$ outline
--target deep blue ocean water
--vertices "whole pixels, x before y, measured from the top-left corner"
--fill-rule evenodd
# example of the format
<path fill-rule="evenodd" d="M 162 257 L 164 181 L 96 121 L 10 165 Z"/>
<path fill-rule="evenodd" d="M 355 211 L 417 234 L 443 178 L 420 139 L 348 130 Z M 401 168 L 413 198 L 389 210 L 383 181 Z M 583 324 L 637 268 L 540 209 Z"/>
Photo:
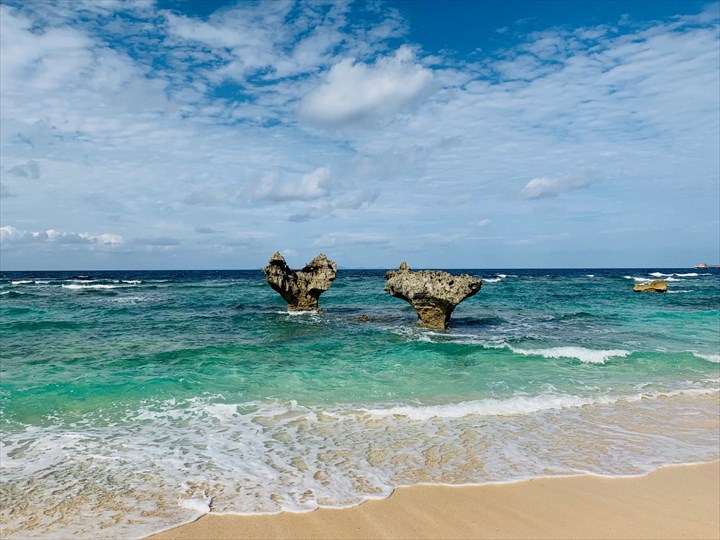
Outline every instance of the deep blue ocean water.
<path fill-rule="evenodd" d="M 411 306 L 384 293 L 384 271 L 341 270 L 331 289 L 320 297 L 321 313 L 292 314 L 258 271 L 5 272 L 0 275 L 0 423 L 2 427 L 0 509 L 4 537 L 136 537 L 193 519 L 205 511 L 255 513 L 310 510 L 320 506 L 345 506 L 388 495 L 396 486 L 423 483 L 481 483 L 586 473 L 624 475 L 645 473 L 665 464 L 707 461 L 720 457 L 718 390 L 720 382 L 720 270 L 650 269 L 520 270 L 457 270 L 483 278 L 481 293 L 458 306 L 447 332 L 419 328 Z M 660 277 L 668 280 L 668 294 L 632 293 L 633 283 Z"/>

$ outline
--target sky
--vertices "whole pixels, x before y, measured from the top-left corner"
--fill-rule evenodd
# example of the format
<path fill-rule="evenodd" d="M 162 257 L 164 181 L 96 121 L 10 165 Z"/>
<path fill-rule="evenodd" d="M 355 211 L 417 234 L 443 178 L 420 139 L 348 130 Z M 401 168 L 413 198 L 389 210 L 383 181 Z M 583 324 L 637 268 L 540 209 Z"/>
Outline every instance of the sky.
<path fill-rule="evenodd" d="M 105 269 L 241 269 L 262 267 L 278 249 L 293 267 L 301 267 L 321 251 L 345 268 L 392 268 L 404 261 L 417 268 L 691 267 L 701 261 L 720 263 L 720 4 L 694 1 L 368 1 L 269 1 L 101 0 L 0 2 L 0 270 Z"/>

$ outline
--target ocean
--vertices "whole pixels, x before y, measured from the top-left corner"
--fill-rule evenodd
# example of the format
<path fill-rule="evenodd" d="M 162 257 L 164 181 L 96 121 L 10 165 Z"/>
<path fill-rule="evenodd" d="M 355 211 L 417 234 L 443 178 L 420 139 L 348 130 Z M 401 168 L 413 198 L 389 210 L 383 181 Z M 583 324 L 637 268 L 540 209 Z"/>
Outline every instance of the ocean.
<path fill-rule="evenodd" d="M 478 484 L 590 473 L 613 476 L 640 475 L 666 465 L 719 459 L 720 270 L 653 269 L 459 270 L 484 279 L 480 293 L 457 306 L 447 332 L 419 328 L 413 308 L 384 292 L 384 270 L 341 270 L 332 287 L 320 297 L 321 313 L 287 313 L 285 304 L 257 271 L 3 272 L 0 276 L 0 399 L 1 451 L 0 521 L 5 538 L 135 538 L 190 521 L 207 512 L 253 514 L 355 505 L 372 498 L 385 498 L 398 486 L 421 484 Z M 668 294 L 632 293 L 633 283 L 659 278 L 668 280 Z"/>

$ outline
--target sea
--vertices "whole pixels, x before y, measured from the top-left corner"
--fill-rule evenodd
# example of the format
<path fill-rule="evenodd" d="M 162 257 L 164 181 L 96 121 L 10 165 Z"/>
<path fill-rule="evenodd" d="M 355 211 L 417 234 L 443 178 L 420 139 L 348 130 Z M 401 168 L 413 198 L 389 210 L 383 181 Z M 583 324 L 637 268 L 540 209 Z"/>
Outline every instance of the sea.
<path fill-rule="evenodd" d="M 0 472 L 0 520 L 3 538 L 137 538 L 194 520 L 205 513 L 261 514 L 351 506 L 390 495 L 396 487 L 421 484 L 487 484 L 536 478 L 588 474 L 612 476 L 644 475 L 664 465 L 706 462 L 720 458 L 720 270 L 650 269 L 457 270 L 483 279 L 481 292 L 457 306 L 448 331 L 421 329 L 412 306 L 383 292 L 384 270 L 340 270 L 333 286 L 320 297 L 320 313 L 288 313 L 282 298 L 267 285 L 260 271 L 1 272 L 0 277 Z M 633 284 L 659 278 L 668 281 L 668 293 L 633 293 Z"/>

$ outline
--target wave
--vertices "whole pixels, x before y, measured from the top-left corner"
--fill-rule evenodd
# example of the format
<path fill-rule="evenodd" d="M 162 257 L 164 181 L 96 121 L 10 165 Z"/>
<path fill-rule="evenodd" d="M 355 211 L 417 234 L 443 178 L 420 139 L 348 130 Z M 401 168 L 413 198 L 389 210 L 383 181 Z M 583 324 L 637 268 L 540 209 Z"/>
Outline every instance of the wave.
<path fill-rule="evenodd" d="M 110 289 L 125 288 L 130 287 L 133 285 L 125 284 L 119 284 L 115 285 L 105 284 L 63 284 L 62 288 L 73 290 L 99 290 Z"/>
<path fill-rule="evenodd" d="M 590 278 L 594 278 L 596 276 L 593 274 L 587 274 L 586 277 Z"/>
<path fill-rule="evenodd" d="M 653 278 L 640 277 L 626 276 L 622 276 L 627 279 L 632 279 L 639 283 L 648 283 L 654 280 Z M 686 280 L 676 278 L 671 276 L 661 278 L 665 281 L 670 282 L 677 282 L 684 281 Z"/>
<path fill-rule="evenodd" d="M 626 276 L 622 276 L 626 279 L 633 280 L 640 283 L 646 283 L 652 281 L 652 279 L 644 277 L 636 277 L 628 275 L 624 275 Z"/>
<path fill-rule="evenodd" d="M 714 363 L 720 363 L 720 354 L 706 353 L 699 353 L 694 351 L 690 351 L 695 357 Z"/>
<path fill-rule="evenodd" d="M 507 278 L 509 276 L 506 274 L 502 274 L 498 273 L 500 274 L 495 274 L 495 276 L 491 278 L 484 278 L 482 281 L 486 283 L 496 283 L 501 281 Z M 515 277 L 517 276 L 512 276 Z"/>
<path fill-rule="evenodd" d="M 696 396 L 710 395 L 718 393 L 718 389 L 688 389 L 672 391 L 640 393 L 624 396 L 603 395 L 594 397 L 587 397 L 565 394 L 547 394 L 535 396 L 516 396 L 504 399 L 487 399 L 440 405 L 401 406 L 375 409 L 360 409 L 374 417 L 403 416 L 412 420 L 425 421 L 435 418 L 462 418 L 468 416 L 507 416 L 526 415 L 548 410 L 553 410 L 583 407 L 593 405 L 610 405 L 621 402 L 635 402 L 643 400 L 672 397 L 683 395 Z"/>
<path fill-rule="evenodd" d="M 626 357 L 633 352 L 620 349 L 600 350 L 590 349 L 582 347 L 571 346 L 557 347 L 542 349 L 522 349 L 507 345 L 508 348 L 517 354 L 532 356 L 541 356 L 547 358 L 574 358 L 584 363 L 597 363 L 604 364 L 609 358 Z"/>
<path fill-rule="evenodd" d="M 0 295 L 6 295 L 11 298 L 20 297 L 30 293 L 25 293 L 17 291 L 11 290 L 7 290 L 9 291 L 0 291 Z"/>
<path fill-rule="evenodd" d="M 658 272 L 653 272 L 648 275 L 659 278 L 666 277 L 696 277 L 710 275 L 712 274 L 706 273 L 700 274 L 695 272 L 685 273 L 673 273 L 669 274 Z"/>
<path fill-rule="evenodd" d="M 368 499 L 388 497 L 397 486 L 423 484 L 477 484 L 589 472 L 622 475 L 648 472 L 661 464 L 711 460 L 717 458 L 717 436 L 712 427 L 698 432 L 693 444 L 688 444 L 679 410 L 706 416 L 715 415 L 714 404 L 698 400 L 655 399 L 680 395 L 717 395 L 718 389 L 692 388 L 650 393 L 634 390 L 630 395 L 574 395 L 550 392 L 536 396 L 519 395 L 439 405 L 374 404 L 364 409 L 348 404 L 306 406 L 290 400 L 218 403 L 219 395 L 182 399 L 149 399 L 129 409 L 96 410 L 80 423 L 65 423 L 58 415 L 52 425 L 15 430 L 4 438 L 0 454 L 8 497 L 21 497 L 33 488 L 43 494 L 14 511 L 4 526 L 7 537 L 137 538 L 208 513 L 262 514 L 356 505 Z M 134 502 L 117 520 L 117 509 L 129 491 Z M 607 439 L 613 442 L 612 452 L 606 452 Z M 647 427 L 662 429 L 662 438 Z M 96 481 L 112 477 L 112 484 Z M 94 520 L 85 518 L 90 510 Z"/>
<path fill-rule="evenodd" d="M 16 281 L 11 281 L 11 285 L 17 286 L 18 285 L 29 284 L 33 283 L 33 280 L 14 280 Z"/>

